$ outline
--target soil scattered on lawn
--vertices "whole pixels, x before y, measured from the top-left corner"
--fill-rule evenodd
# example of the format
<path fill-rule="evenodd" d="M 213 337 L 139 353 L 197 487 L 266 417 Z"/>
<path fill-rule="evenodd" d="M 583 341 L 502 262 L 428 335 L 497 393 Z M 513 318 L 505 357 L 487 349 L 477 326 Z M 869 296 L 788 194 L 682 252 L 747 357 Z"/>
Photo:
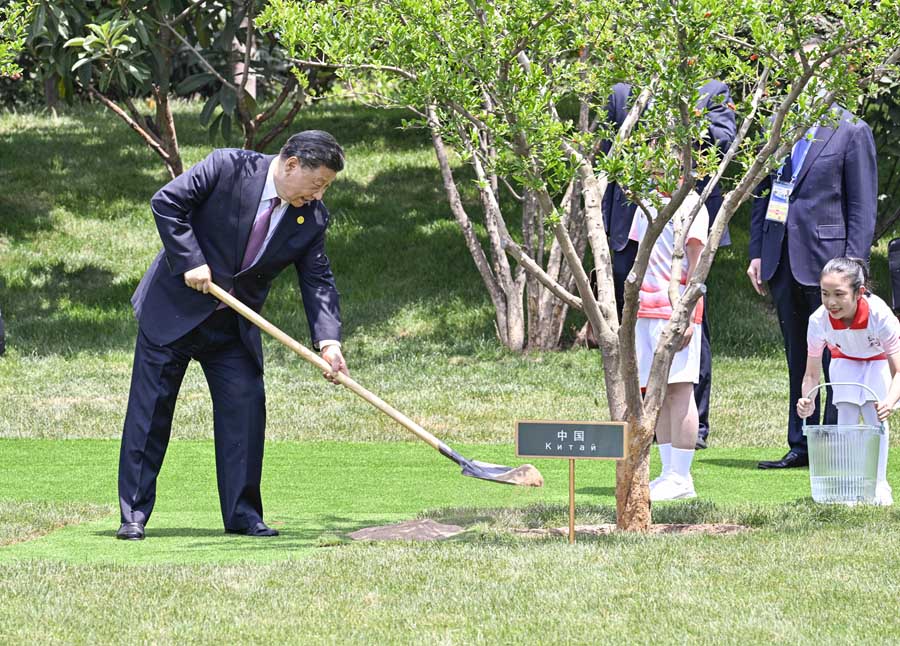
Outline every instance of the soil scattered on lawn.
<path fill-rule="evenodd" d="M 741 533 L 751 528 L 742 525 L 721 523 L 691 524 L 662 523 L 650 525 L 648 533 L 658 535 L 692 535 L 696 534 L 713 535 L 727 535 Z M 513 534 L 537 537 L 556 536 L 568 536 L 568 527 L 556 527 L 554 528 L 522 528 L 512 529 Z M 608 535 L 618 531 L 615 524 L 602 524 L 598 525 L 575 525 L 575 535 L 596 536 Z"/>
<path fill-rule="evenodd" d="M 390 525 L 364 528 L 348 534 L 353 540 L 391 540 L 420 541 L 437 540 L 450 537 L 465 531 L 463 527 L 455 525 L 442 524 L 430 519 L 417 519 Z"/>

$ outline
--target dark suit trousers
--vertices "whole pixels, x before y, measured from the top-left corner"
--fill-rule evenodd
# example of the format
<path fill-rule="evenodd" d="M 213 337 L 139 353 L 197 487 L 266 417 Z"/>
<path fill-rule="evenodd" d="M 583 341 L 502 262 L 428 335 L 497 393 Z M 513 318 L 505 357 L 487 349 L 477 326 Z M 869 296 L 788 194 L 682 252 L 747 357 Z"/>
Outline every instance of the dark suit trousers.
<path fill-rule="evenodd" d="M 796 412 L 796 402 L 802 395 L 802 382 L 806 367 L 807 351 L 807 333 L 809 318 L 821 304 L 821 293 L 819 285 L 809 286 L 803 285 L 796 281 L 791 271 L 787 240 L 785 235 L 780 261 L 773 276 L 768 283 L 778 316 L 783 338 L 789 373 L 790 395 L 788 425 L 788 443 L 791 450 L 802 455 L 807 454 L 807 443 L 802 431 L 802 420 Z M 831 389 L 827 388 L 825 424 L 837 424 L 837 410 L 831 402 Z M 817 395 L 813 415 L 807 420 L 809 424 L 818 424 L 820 419 L 820 403 Z M 829 380 L 830 356 L 826 347 L 822 357 L 825 380 Z"/>
<path fill-rule="evenodd" d="M 694 386 L 694 396 L 698 411 L 699 422 L 698 435 L 701 439 L 706 440 L 709 434 L 709 410 L 712 374 L 712 367 L 710 343 L 710 328 L 707 315 L 709 302 L 708 293 L 704 298 L 704 309 L 701 330 L 702 328 L 699 380 Z M 619 319 L 621 320 L 624 303 L 624 284 L 631 269 L 639 246 L 636 241 L 630 240 L 621 251 L 615 251 L 613 257 L 613 271 L 615 295 Z"/>
<path fill-rule="evenodd" d="M 262 520 L 263 514 L 260 491 L 265 422 L 265 398 L 262 372 L 240 338 L 237 317 L 232 310 L 218 310 L 198 326 L 169 345 L 153 345 L 140 330 L 136 346 L 132 379 L 120 453 L 118 486 L 122 522 L 146 523 L 152 512 L 156 496 L 156 483 L 169 441 L 176 399 L 187 367 L 192 358 L 200 362 L 210 389 L 214 413 L 214 434 L 217 480 L 221 512 L 225 528 L 239 530 L 249 527 Z"/>

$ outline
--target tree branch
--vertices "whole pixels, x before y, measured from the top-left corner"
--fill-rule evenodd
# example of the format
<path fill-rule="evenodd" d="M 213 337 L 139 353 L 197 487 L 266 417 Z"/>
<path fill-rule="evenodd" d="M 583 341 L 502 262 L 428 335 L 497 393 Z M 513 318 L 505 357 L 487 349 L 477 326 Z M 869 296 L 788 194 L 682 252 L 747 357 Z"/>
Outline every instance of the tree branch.
<path fill-rule="evenodd" d="M 197 48 L 188 41 L 167 21 L 163 19 L 162 23 L 181 43 L 193 53 L 203 67 L 207 69 L 212 74 L 225 86 L 235 92 L 238 97 L 240 97 L 239 88 L 220 74 L 199 51 Z"/>
<path fill-rule="evenodd" d="M 303 66 L 334 69 L 349 69 L 379 71 L 395 73 L 408 80 L 417 81 L 418 77 L 414 74 L 398 67 L 390 66 L 367 64 L 353 64 L 331 63 L 320 61 L 290 58 L 288 59 L 296 65 Z"/>
<path fill-rule="evenodd" d="M 262 151 L 278 136 L 288 127 L 291 125 L 296 115 L 305 103 L 305 93 L 301 98 L 295 101 L 290 109 L 283 119 L 274 126 L 272 128 L 263 139 L 256 144 L 256 150 Z"/>
<path fill-rule="evenodd" d="M 203 5 L 205 0 L 195 0 L 177 16 L 170 21 L 169 20 L 169 25 L 176 26 L 188 18 L 191 13 L 197 8 Z"/>
<path fill-rule="evenodd" d="M 531 274 L 535 277 L 556 296 L 562 301 L 568 305 L 579 310 L 584 310 L 582 300 L 568 291 L 548 274 L 516 243 L 507 234 L 503 239 L 503 249 L 510 255 Z"/>
<path fill-rule="evenodd" d="M 118 116 L 140 136 L 144 139 L 148 146 L 157 153 L 168 166 L 171 161 L 171 157 L 163 148 L 160 143 L 122 109 L 118 105 L 95 89 L 92 85 L 88 85 L 87 89 L 90 95 L 96 99 Z"/>
<path fill-rule="evenodd" d="M 258 125 L 266 121 L 276 114 L 292 91 L 298 86 L 298 82 L 296 78 L 293 74 L 289 74 L 288 80 L 285 83 L 281 91 L 273 104 L 263 112 L 257 115 L 254 119 Z"/>

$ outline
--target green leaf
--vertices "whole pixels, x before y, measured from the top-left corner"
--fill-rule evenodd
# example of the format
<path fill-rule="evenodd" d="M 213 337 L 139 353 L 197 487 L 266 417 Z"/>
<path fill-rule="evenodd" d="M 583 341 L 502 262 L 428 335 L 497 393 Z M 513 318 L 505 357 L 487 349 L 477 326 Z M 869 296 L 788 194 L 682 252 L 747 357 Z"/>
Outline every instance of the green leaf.
<path fill-rule="evenodd" d="M 216 78 L 212 73 L 200 73 L 188 77 L 178 84 L 175 90 L 176 94 L 190 94 L 198 89 L 207 85 Z"/>
<path fill-rule="evenodd" d="M 215 108 L 219 105 L 219 94 L 214 94 L 205 103 L 200 115 L 200 123 L 205 126 L 207 126 Z"/>
<path fill-rule="evenodd" d="M 150 47 L 152 41 L 145 25 L 143 21 L 139 20 L 135 23 L 135 29 L 142 44 L 146 47 Z"/>
<path fill-rule="evenodd" d="M 121 65 L 116 65 L 115 68 L 117 79 L 121 89 L 127 91 L 129 85 L 128 83 L 128 79 L 125 73 L 124 67 Z"/>
<path fill-rule="evenodd" d="M 82 47 L 85 41 L 85 37 L 79 37 L 70 39 L 64 43 L 63 47 Z"/>
<path fill-rule="evenodd" d="M 32 26 L 31 35 L 32 40 L 38 35 L 43 33 L 46 21 L 46 12 L 43 4 L 40 4 L 35 14 L 35 19 Z"/>
<path fill-rule="evenodd" d="M 90 83 L 92 76 L 92 67 L 86 65 L 79 68 L 77 74 L 79 82 L 83 85 L 87 85 Z M 59 75 L 66 80 L 65 81 L 69 96 L 73 95 L 74 93 L 72 78 L 69 74 L 64 75 Z"/>
<path fill-rule="evenodd" d="M 222 133 L 226 144 L 229 144 L 231 140 L 231 133 L 232 119 L 229 114 L 223 114 L 221 123 L 222 129 Z"/>
<path fill-rule="evenodd" d="M 208 135 L 210 144 L 215 144 L 215 140 L 219 127 L 221 121 L 224 113 L 220 112 L 217 116 L 213 121 L 209 128 Z"/>
<path fill-rule="evenodd" d="M 84 57 L 79 59 L 72 67 L 70 71 L 74 72 L 84 65 L 93 62 L 93 58 L 89 56 Z"/>
<path fill-rule="evenodd" d="M 235 92 L 228 88 L 223 86 L 220 90 L 219 94 L 222 107 L 225 113 L 232 114 L 236 108 L 237 98 Z"/>
<path fill-rule="evenodd" d="M 255 116 L 259 112 L 259 108 L 256 99 L 246 91 L 244 93 L 244 105 L 246 110 L 251 117 Z"/>

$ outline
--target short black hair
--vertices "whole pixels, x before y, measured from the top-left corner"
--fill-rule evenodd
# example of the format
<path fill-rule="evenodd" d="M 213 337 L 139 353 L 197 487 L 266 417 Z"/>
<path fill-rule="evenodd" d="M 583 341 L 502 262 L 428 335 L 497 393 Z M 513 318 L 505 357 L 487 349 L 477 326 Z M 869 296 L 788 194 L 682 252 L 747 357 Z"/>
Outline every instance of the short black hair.
<path fill-rule="evenodd" d="M 296 133 L 289 138 L 280 151 L 280 155 L 284 160 L 295 156 L 304 168 L 314 169 L 324 166 L 336 172 L 340 172 L 344 167 L 344 153 L 342 148 L 330 133 L 319 130 L 307 130 Z"/>

